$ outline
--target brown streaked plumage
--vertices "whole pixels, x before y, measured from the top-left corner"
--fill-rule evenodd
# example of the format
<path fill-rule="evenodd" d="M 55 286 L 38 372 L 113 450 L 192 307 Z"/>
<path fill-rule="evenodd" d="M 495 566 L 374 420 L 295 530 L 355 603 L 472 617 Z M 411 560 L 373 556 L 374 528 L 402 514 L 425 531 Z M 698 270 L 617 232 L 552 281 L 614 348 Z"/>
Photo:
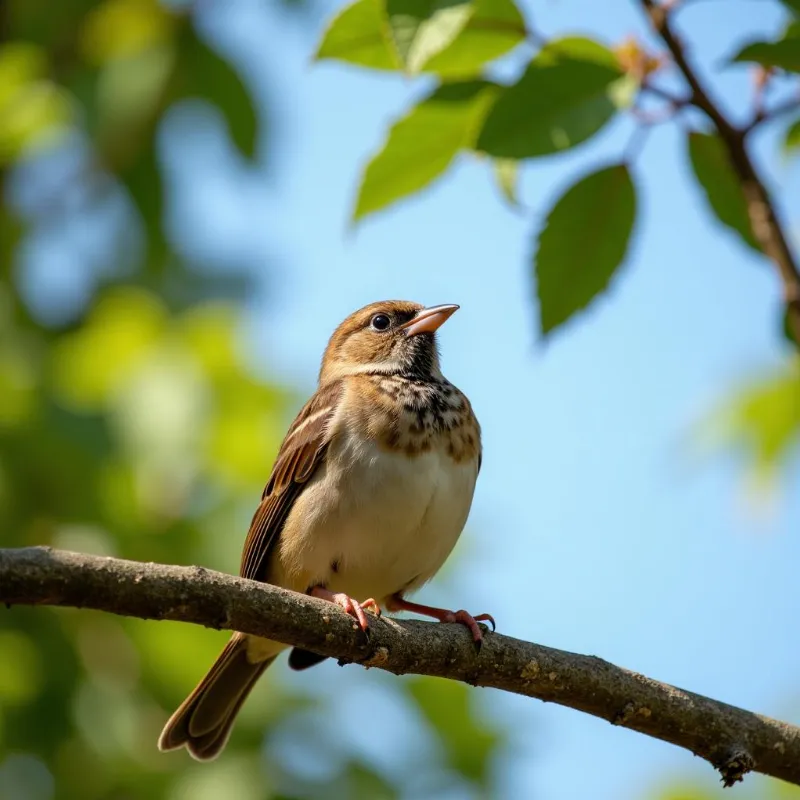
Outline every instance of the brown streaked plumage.
<path fill-rule="evenodd" d="M 408 610 L 467 626 L 478 647 L 483 637 L 476 620 L 492 619 L 410 603 L 404 597 L 434 576 L 449 555 L 466 522 L 481 461 L 480 428 L 467 398 L 442 376 L 434 333 L 458 306 L 425 307 L 405 301 L 384 301 L 367 306 L 350 315 L 333 334 L 323 356 L 318 388 L 287 431 L 245 541 L 240 575 L 323 597 L 341 606 L 366 631 L 370 625 L 364 609 Z M 206 676 L 167 722 L 158 744 L 163 751 L 186 746 L 192 756 L 203 761 L 219 755 L 227 740 L 237 713 L 258 678 L 286 645 L 236 632 Z M 301 670 L 324 659 L 316 654 L 294 648 L 289 665 Z"/>

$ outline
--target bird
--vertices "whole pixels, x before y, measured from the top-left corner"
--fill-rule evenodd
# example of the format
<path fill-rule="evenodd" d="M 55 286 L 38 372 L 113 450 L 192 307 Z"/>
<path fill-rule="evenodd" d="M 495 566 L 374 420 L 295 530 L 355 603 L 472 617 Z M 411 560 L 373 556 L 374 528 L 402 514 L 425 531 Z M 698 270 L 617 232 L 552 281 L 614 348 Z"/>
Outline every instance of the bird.
<path fill-rule="evenodd" d="M 447 560 L 467 521 L 482 460 L 481 430 L 468 398 L 442 375 L 436 332 L 460 306 L 449 304 L 426 307 L 410 301 L 382 301 L 365 306 L 349 315 L 334 331 L 324 352 L 316 390 L 286 432 L 245 541 L 239 575 L 328 600 L 353 617 L 356 625 L 368 636 L 370 623 L 366 612 L 407 611 L 466 626 L 478 651 L 484 636 L 478 621 L 495 622 L 491 615 L 446 610 L 409 601 L 405 596 L 428 582 Z M 203 762 L 217 757 L 226 745 L 237 714 L 258 679 L 288 645 L 235 632 L 207 674 L 167 721 L 157 744 L 162 752 L 186 747 L 191 756 Z M 323 661 L 325 657 L 296 647 L 289 654 L 289 667 L 300 671 Z"/>

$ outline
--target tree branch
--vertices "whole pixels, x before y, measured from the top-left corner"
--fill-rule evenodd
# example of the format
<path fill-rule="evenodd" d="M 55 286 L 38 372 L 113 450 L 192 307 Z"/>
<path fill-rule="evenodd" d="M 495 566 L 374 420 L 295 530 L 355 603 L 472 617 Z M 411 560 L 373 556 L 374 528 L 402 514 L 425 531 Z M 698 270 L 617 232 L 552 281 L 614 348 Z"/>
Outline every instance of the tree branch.
<path fill-rule="evenodd" d="M 763 123 L 769 122 L 785 114 L 800 110 L 800 97 L 790 97 L 781 103 L 776 105 L 771 108 L 760 108 L 754 115 L 752 119 L 744 128 L 745 134 L 749 133 Z"/>
<path fill-rule="evenodd" d="M 482 651 L 477 655 L 469 635 L 459 626 L 371 617 L 372 634 L 368 643 L 344 612 L 327 602 L 272 586 L 200 568 L 143 563 L 36 547 L 0 550 L 0 602 L 9 605 L 48 605 L 87 608 L 144 619 L 173 620 L 259 635 L 367 667 L 377 667 L 396 674 L 409 673 L 441 677 L 512 692 L 567 706 L 684 748 L 710 762 L 721 773 L 724 784 L 730 787 L 751 769 L 800 785 L 800 728 L 664 684 L 597 658 L 553 649 L 498 634 L 487 634 Z"/>
<path fill-rule="evenodd" d="M 781 279 L 789 328 L 796 343 L 800 349 L 800 274 L 772 200 L 749 155 L 745 142 L 748 128 L 740 129 L 732 124 L 710 97 L 687 59 L 683 45 L 672 29 L 670 22 L 670 6 L 651 0 L 639 0 L 654 29 L 669 50 L 676 65 L 690 89 L 690 103 L 705 114 L 713 124 L 727 150 L 730 162 L 741 183 L 754 236 L 765 254 L 775 265 Z"/>

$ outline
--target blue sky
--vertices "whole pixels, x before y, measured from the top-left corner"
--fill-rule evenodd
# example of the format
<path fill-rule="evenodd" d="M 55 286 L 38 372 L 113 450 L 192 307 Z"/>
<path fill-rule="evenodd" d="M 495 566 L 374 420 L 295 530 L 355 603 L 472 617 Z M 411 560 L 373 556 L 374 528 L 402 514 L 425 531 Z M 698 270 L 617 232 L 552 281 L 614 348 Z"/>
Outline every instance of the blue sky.
<path fill-rule="evenodd" d="M 261 175 L 245 177 L 215 137 L 178 140 L 180 119 L 168 125 L 165 147 L 186 190 L 176 211 L 176 232 L 200 252 L 226 241 L 225 251 L 264 267 L 264 293 L 252 305 L 246 339 L 255 366 L 311 392 L 326 337 L 346 314 L 369 301 L 393 297 L 462 306 L 440 333 L 445 373 L 472 398 L 484 430 L 485 458 L 468 530 L 459 546 L 458 566 L 418 596 L 495 614 L 501 632 L 573 651 L 595 654 L 645 674 L 755 711 L 800 721 L 800 597 L 796 591 L 800 544 L 799 470 L 796 460 L 784 476 L 782 496 L 770 516 L 759 515 L 743 501 L 741 465 L 730 457 L 697 458 L 691 445 L 692 428 L 713 403 L 741 381 L 778 365 L 786 352 L 776 332 L 780 290 L 769 264 L 756 259 L 710 217 L 688 172 L 680 127 L 666 126 L 653 131 L 635 168 L 641 211 L 628 261 L 606 296 L 543 345 L 536 336 L 536 308 L 529 265 L 534 233 L 553 197 L 592 165 L 621 156 L 631 126 L 617 125 L 574 153 L 533 162 L 523 171 L 521 215 L 504 206 L 484 164 L 466 157 L 428 192 L 347 232 L 360 167 L 381 141 L 385 127 L 425 89 L 419 83 L 332 63 L 310 63 L 324 19 L 302 26 L 257 0 L 238 0 L 234 13 L 211 11 L 205 20 L 265 97 L 275 100 L 275 159 Z M 714 785 L 713 771 L 685 752 L 567 709 L 497 693 L 479 692 L 487 707 L 515 729 L 515 750 L 502 772 L 503 797 L 537 796 L 553 800 L 634 800 L 671 775 L 697 775 Z M 679 18 L 704 67 L 715 71 L 737 43 L 778 27 L 778 3 L 728 0 L 692 5 Z M 589 33 L 613 43 L 643 28 L 635 3 L 556 0 L 524 8 L 544 34 Z M 341 722 L 365 751 L 386 760 L 373 744 L 394 713 L 384 677 L 325 665 L 318 675 L 350 692 L 374 693 L 387 718 L 341 709 Z M 760 138 L 758 154 L 794 221 L 800 208 L 797 171 L 774 157 L 774 134 Z M 716 80 L 729 107 L 739 108 L 750 81 L 741 67 Z M 201 148 L 218 168 L 202 185 L 193 185 L 190 170 L 192 148 Z M 512 57 L 499 71 L 508 74 L 521 61 Z"/>

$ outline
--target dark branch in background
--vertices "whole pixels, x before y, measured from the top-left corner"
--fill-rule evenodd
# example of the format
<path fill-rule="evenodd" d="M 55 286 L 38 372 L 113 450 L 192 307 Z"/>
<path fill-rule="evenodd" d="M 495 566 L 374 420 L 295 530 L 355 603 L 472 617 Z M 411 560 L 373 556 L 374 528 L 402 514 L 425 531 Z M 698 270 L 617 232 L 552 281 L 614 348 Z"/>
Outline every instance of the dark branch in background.
<path fill-rule="evenodd" d="M 746 145 L 746 134 L 754 127 L 753 123 L 741 129 L 732 124 L 713 101 L 702 85 L 696 72 L 688 62 L 683 45 L 672 29 L 670 22 L 671 5 L 659 4 L 653 0 L 639 0 L 654 29 L 666 46 L 690 90 L 690 103 L 705 114 L 713 124 L 727 150 L 731 164 L 741 183 L 754 236 L 765 254 L 777 267 L 782 283 L 789 330 L 800 349 L 800 274 L 772 200 L 749 155 Z"/>
<path fill-rule="evenodd" d="M 770 108 L 765 108 L 759 109 L 753 117 L 752 121 L 745 126 L 744 132 L 748 133 L 763 123 L 770 121 L 785 114 L 800 110 L 800 97 L 792 97 Z"/>
<path fill-rule="evenodd" d="M 800 728 L 688 692 L 613 665 L 597 657 L 574 654 L 487 632 L 481 653 L 476 653 L 469 635 L 461 626 L 371 617 L 372 632 L 369 643 L 355 627 L 351 618 L 331 603 L 275 587 L 200 568 L 142 563 L 35 547 L 0 550 L 0 602 L 9 605 L 50 605 L 92 609 L 144 619 L 173 620 L 259 635 L 367 667 L 377 667 L 396 674 L 412 673 L 452 679 L 554 702 L 597 716 L 610 722 L 677 745 L 709 761 L 721 774 L 728 787 L 753 770 L 800 785 Z"/>

